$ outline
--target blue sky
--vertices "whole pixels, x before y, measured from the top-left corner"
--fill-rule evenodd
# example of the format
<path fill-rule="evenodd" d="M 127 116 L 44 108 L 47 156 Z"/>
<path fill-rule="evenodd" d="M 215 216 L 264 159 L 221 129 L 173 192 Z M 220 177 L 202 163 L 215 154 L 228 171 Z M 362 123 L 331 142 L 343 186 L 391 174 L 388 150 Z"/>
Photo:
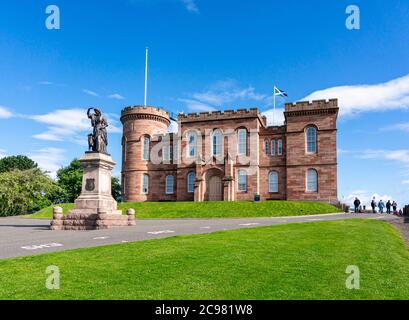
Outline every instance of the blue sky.
<path fill-rule="evenodd" d="M 171 112 L 256 107 L 271 116 L 271 96 L 274 83 L 289 93 L 288 101 L 318 98 L 339 98 L 341 106 L 338 137 L 339 157 L 339 198 L 349 199 L 358 194 L 365 202 L 375 193 L 384 199 L 393 198 L 402 204 L 408 202 L 409 174 L 409 58 L 409 18 L 409 4 L 407 0 L 329 1 L 321 0 L 301 1 L 159 0 L 74 1 L 60 0 L 51 1 L 3 0 L 0 8 L 0 155 L 28 154 L 47 170 L 54 171 L 83 152 L 88 123 L 83 117 L 83 108 L 99 105 L 108 116 L 112 124 L 109 149 L 116 161 L 120 163 L 120 111 L 123 107 L 143 103 L 144 50 L 147 45 L 150 49 L 149 105 L 163 106 Z M 361 16 L 361 30 L 348 30 L 345 25 L 347 5 L 359 5 Z M 60 7 L 61 30 L 47 30 L 45 9 L 50 3 Z"/>

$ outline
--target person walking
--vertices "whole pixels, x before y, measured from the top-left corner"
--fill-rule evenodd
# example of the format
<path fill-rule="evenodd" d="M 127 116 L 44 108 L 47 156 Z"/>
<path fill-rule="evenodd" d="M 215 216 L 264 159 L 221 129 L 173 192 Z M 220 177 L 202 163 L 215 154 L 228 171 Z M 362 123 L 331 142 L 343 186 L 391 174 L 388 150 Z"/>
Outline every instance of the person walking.
<path fill-rule="evenodd" d="M 359 208 L 361 203 L 359 199 L 356 197 L 354 202 L 355 212 L 355 213 L 359 213 Z"/>
<path fill-rule="evenodd" d="M 387 214 L 391 214 L 391 207 L 392 205 L 390 200 L 388 200 L 386 204 L 386 206 Z"/>
<path fill-rule="evenodd" d="M 374 196 L 371 202 L 372 212 L 375 213 L 376 213 L 376 201 Z"/>
<path fill-rule="evenodd" d="M 396 214 L 397 214 L 397 205 L 396 201 L 393 201 L 392 203 L 393 213 Z"/>
<path fill-rule="evenodd" d="M 378 204 L 379 212 L 379 213 L 383 214 L 383 213 L 385 206 L 384 202 L 381 200 L 380 200 Z"/>

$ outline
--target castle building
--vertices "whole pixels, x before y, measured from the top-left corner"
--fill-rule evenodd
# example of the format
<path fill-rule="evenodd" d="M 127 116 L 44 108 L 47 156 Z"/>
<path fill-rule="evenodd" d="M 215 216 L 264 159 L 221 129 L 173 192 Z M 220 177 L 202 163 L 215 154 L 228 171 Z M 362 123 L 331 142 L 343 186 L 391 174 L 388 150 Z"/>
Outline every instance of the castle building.
<path fill-rule="evenodd" d="M 262 116 L 258 109 L 243 109 L 201 113 L 183 114 L 178 115 L 178 133 L 168 133 L 171 122 L 169 113 L 160 108 L 138 106 L 125 108 L 120 116 L 123 126 L 122 153 L 122 180 L 123 196 L 125 201 L 219 201 L 254 200 L 257 194 L 261 200 L 293 200 L 337 202 L 337 149 L 336 145 L 338 105 L 336 98 L 328 101 L 299 102 L 285 104 L 285 123 L 281 126 L 268 126 L 266 117 Z"/>

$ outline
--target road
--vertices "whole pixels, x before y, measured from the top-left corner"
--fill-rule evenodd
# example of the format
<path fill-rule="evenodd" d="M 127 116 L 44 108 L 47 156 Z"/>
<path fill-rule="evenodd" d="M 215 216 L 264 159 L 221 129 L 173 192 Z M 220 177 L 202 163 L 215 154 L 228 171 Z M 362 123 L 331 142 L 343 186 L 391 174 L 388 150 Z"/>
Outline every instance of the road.
<path fill-rule="evenodd" d="M 41 219 L 29 219 L 18 217 L 0 218 L 0 259 L 40 254 L 50 252 L 89 247 L 138 241 L 168 237 L 179 235 L 212 233 L 217 231 L 285 224 L 360 218 L 390 220 L 399 218 L 393 216 L 366 214 L 347 214 L 341 213 L 337 214 L 310 216 L 265 218 L 219 219 L 171 219 L 149 220 L 137 220 L 137 225 L 133 227 L 118 228 L 114 229 L 90 231 L 49 231 L 49 225 L 50 221 Z"/>

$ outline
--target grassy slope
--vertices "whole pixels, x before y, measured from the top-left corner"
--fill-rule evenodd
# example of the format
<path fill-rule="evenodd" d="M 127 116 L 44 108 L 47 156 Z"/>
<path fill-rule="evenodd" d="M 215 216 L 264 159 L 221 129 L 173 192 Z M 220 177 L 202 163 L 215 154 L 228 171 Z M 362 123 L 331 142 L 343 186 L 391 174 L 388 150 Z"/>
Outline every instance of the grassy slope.
<path fill-rule="evenodd" d="M 71 251 L 0 261 L 0 299 L 407 299 L 409 295 L 409 253 L 400 235 L 387 223 L 371 220 L 347 220 L 287 225 L 220 232 L 208 235 L 181 236 L 170 238 Z M 61 289 L 52 291 L 45 289 L 45 268 L 50 265 L 59 266 L 61 271 Z M 346 290 L 345 285 L 346 275 L 345 270 L 348 265 L 358 265 L 361 273 L 361 290 Z"/>
<path fill-rule="evenodd" d="M 195 202 L 167 202 L 127 203 L 123 203 L 119 204 L 119 208 L 125 211 L 129 208 L 135 208 L 137 218 L 220 218 L 224 217 L 228 218 L 243 217 L 263 217 L 286 216 L 306 215 L 338 212 L 340 210 L 333 206 L 323 203 L 303 202 L 281 201 L 266 201 L 261 203 L 245 202 L 203 202 L 199 203 Z M 48 207 L 30 216 L 32 218 L 52 218 L 52 207 Z M 62 205 L 65 212 L 74 206 L 72 205 Z"/>

